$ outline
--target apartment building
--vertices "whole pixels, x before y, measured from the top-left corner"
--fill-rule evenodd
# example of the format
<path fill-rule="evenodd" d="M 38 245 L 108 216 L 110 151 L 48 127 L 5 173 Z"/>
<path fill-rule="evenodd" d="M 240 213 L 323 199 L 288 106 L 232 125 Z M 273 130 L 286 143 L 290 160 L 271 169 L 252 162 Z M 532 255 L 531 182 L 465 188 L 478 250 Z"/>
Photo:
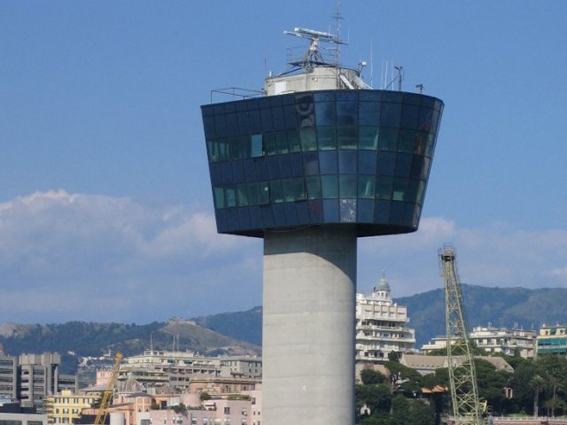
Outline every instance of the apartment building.
<path fill-rule="evenodd" d="M 388 360 L 388 354 L 392 352 L 407 352 L 415 349 L 415 329 L 408 327 L 409 321 L 407 307 L 398 305 L 390 298 L 391 288 L 385 277 L 384 271 L 377 287 L 373 288 L 372 293 L 368 296 L 357 292 L 356 299 L 356 364 L 367 363 L 376 363 Z"/>
<path fill-rule="evenodd" d="M 62 390 L 60 394 L 53 396 L 46 397 L 46 406 L 49 424 L 72 424 L 75 420 L 79 418 L 83 409 L 92 407 L 101 399 L 98 396 L 78 395 L 69 390 Z"/>
<path fill-rule="evenodd" d="M 567 356 L 567 325 L 545 325 L 545 324 L 540 327 L 537 337 L 537 355 L 541 354 L 550 353 Z"/>

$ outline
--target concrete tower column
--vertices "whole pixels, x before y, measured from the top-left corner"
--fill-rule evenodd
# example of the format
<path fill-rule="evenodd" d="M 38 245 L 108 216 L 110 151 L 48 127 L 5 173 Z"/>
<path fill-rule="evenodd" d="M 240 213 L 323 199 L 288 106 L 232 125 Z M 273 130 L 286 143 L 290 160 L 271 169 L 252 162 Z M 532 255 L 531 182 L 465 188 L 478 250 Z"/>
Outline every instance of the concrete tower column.
<path fill-rule="evenodd" d="M 264 232 L 263 306 L 263 425 L 353 425 L 354 421 L 355 310 L 357 237 L 355 226 L 339 226 L 328 225 L 287 231 Z"/>

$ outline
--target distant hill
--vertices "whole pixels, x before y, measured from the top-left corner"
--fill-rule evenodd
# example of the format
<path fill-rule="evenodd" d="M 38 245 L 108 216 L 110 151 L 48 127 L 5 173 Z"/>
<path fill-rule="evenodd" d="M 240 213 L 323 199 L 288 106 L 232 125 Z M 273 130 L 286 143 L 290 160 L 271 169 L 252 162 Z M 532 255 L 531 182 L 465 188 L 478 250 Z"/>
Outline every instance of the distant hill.
<path fill-rule="evenodd" d="M 40 353 L 46 351 L 57 351 L 63 356 L 62 370 L 67 373 L 74 373 L 77 367 L 78 356 L 99 356 L 109 350 L 122 352 L 126 356 L 138 354 L 149 348 L 151 339 L 155 350 L 172 350 L 174 337 L 178 335 L 179 349 L 194 351 L 208 355 L 226 354 L 231 355 L 260 354 L 260 347 L 249 342 L 239 341 L 198 325 L 194 322 L 173 319 L 165 323 L 156 322 L 146 325 L 103 323 L 70 322 L 62 324 L 34 325 L 23 325 L 7 323 L 0 326 L 0 342 L 4 344 L 6 353 L 13 355 L 24 353 Z"/>
<path fill-rule="evenodd" d="M 498 327 L 507 327 L 520 326 L 526 329 L 536 329 L 543 323 L 567 322 L 567 310 L 565 306 L 567 298 L 567 288 L 548 288 L 538 289 L 485 287 L 463 284 L 463 296 L 469 327 L 491 324 Z M 407 306 L 411 325 L 415 328 L 418 348 L 435 336 L 445 334 L 444 303 L 442 288 L 410 296 L 395 299 L 399 304 Z M 261 345 L 261 306 L 247 311 L 214 315 L 195 319 L 197 323 L 231 337 Z"/>

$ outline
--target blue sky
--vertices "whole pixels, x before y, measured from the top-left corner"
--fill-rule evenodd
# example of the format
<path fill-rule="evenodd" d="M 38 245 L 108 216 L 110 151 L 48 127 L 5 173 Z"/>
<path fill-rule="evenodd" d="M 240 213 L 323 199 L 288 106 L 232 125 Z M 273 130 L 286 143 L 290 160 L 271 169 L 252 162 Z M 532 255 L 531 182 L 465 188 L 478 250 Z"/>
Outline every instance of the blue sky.
<path fill-rule="evenodd" d="M 7 0 L 0 2 L 0 234 L 0 322 L 56 322 L 68 320 L 107 320 L 144 322 L 250 308 L 261 303 L 261 243 L 257 240 L 215 235 L 212 206 L 199 106 L 210 101 L 210 89 L 233 86 L 255 89 L 262 87 L 266 67 L 277 73 L 285 68 L 286 48 L 302 44 L 282 32 L 297 26 L 329 30 L 335 0 L 299 1 L 151 1 L 43 2 Z M 375 87 L 385 60 L 405 67 L 407 91 L 423 82 L 426 93 L 443 99 L 446 106 L 419 233 L 410 235 L 360 240 L 359 289 L 367 292 L 386 268 L 394 294 L 400 296 L 440 287 L 436 255 L 441 243 L 452 241 L 458 249 L 462 281 L 489 286 L 567 286 L 567 245 L 565 177 L 567 102 L 567 2 L 561 1 L 396 1 L 342 0 L 343 32 L 351 42 L 343 51 L 343 63 L 354 65 L 373 56 Z"/>

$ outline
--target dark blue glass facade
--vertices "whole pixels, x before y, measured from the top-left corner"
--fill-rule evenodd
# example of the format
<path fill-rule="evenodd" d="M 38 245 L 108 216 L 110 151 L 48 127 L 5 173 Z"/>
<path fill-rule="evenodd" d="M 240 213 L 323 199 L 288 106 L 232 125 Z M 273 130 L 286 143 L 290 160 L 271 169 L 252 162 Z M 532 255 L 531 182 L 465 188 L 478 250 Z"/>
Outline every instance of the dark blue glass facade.
<path fill-rule="evenodd" d="M 264 230 L 285 229 L 311 225 L 335 224 L 356 225 L 360 236 L 406 233 L 417 231 L 444 103 L 433 97 L 410 93 L 374 90 L 339 90 L 304 92 L 201 106 L 203 118 L 218 232 L 261 237 Z"/>

